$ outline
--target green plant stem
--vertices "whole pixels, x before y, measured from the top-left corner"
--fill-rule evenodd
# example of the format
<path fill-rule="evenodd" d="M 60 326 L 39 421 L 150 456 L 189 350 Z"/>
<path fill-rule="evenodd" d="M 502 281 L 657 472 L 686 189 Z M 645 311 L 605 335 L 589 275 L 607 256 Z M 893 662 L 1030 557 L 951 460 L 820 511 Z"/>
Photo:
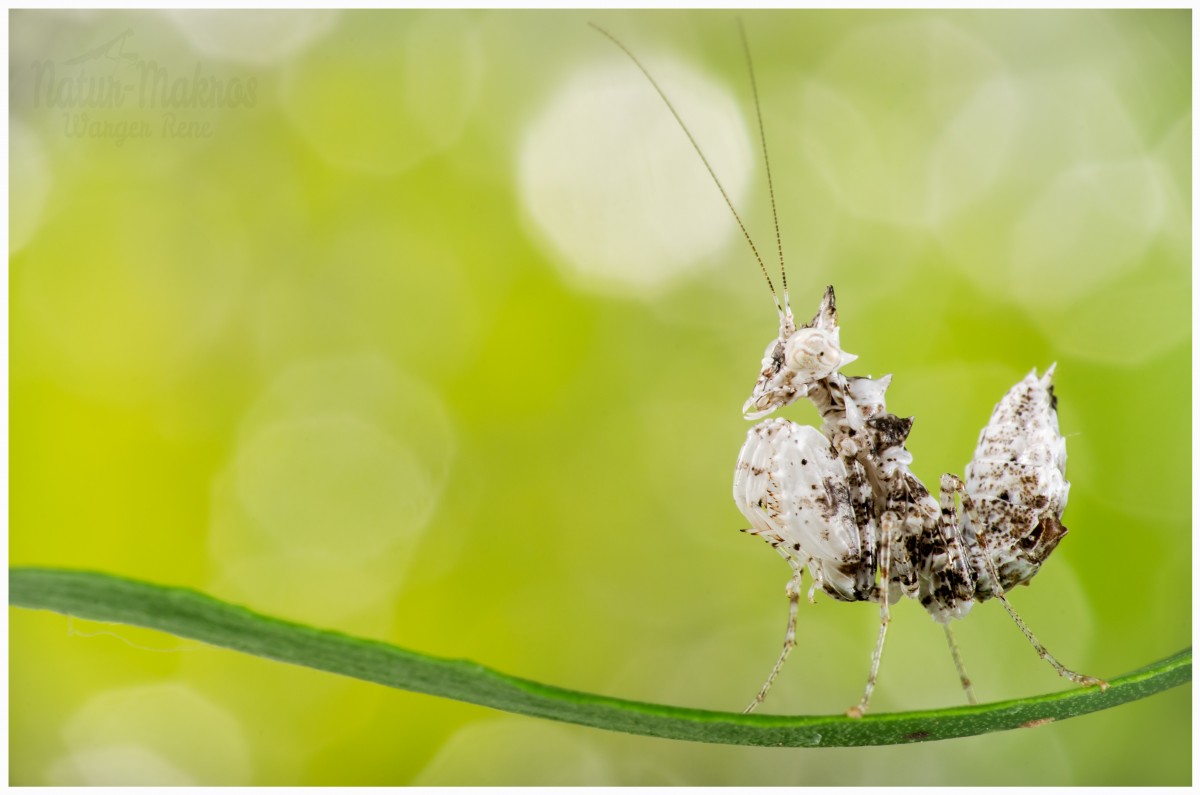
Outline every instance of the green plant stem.
<path fill-rule="evenodd" d="M 469 661 L 437 658 L 375 641 L 357 638 L 265 616 L 189 589 L 157 585 L 97 572 L 14 567 L 9 574 L 10 605 L 58 612 L 86 619 L 145 627 L 241 652 L 407 690 L 469 702 L 511 712 L 628 733 L 703 742 L 744 745 L 821 747 L 884 745 L 961 737 L 1046 723 L 1114 707 L 1191 681 L 1191 648 L 1137 671 L 1115 678 L 1106 692 L 1094 687 L 995 703 L 928 711 L 869 715 L 865 717 L 745 715 L 642 703 L 564 689 L 507 675 Z"/>

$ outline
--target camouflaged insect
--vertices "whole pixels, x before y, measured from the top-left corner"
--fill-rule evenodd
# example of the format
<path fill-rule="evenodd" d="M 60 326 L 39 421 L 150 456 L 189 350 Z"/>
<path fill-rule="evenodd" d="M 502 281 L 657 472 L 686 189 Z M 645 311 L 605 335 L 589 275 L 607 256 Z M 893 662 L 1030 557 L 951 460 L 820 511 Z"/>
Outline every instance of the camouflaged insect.
<path fill-rule="evenodd" d="M 997 597 L 1039 654 L 1061 675 L 1081 684 L 1107 687 L 1105 681 L 1066 670 L 1034 637 L 1004 595 L 1032 578 L 1066 533 L 1061 518 L 1067 496 L 1065 441 L 1059 432 L 1050 369 L 1040 379 L 1035 371 L 1011 389 L 997 405 L 966 470 L 966 482 L 951 474 L 942 475 L 940 500 L 936 500 L 909 468 L 913 458 L 904 446 L 914 421 L 887 412 L 885 394 L 892 379 L 846 376 L 838 371 L 858 358 L 842 349 L 833 287 L 828 287 L 814 319 L 797 327 L 788 302 L 787 280 L 761 113 L 759 129 L 779 253 L 783 301 L 779 301 L 766 266 L 727 192 L 677 111 L 645 66 L 612 33 L 591 25 L 623 50 L 656 90 L 696 150 L 742 232 L 769 287 L 779 315 L 779 335 L 766 347 L 758 379 L 742 413 L 755 421 L 806 397 L 824 418 L 821 430 L 779 418 L 765 419 L 750 430 L 736 462 L 733 499 L 752 526 L 745 531 L 762 538 L 782 555 L 793 571 L 786 588 L 790 606 L 784 644 L 778 660 L 747 712 L 761 703 L 796 642 L 796 625 L 804 572 L 813 580 L 807 595 L 811 602 L 818 590 L 840 601 L 879 603 L 880 627 L 863 696 L 847 713 L 859 717 L 866 712 L 877 677 L 892 604 L 902 597 L 915 598 L 943 628 L 968 701 L 976 701 L 950 629 L 950 620 L 964 617 L 975 603 Z M 760 107 L 748 42 L 738 22 L 756 111 Z"/>
<path fill-rule="evenodd" d="M 795 643 L 797 607 L 804 570 L 811 575 L 810 601 L 817 587 L 837 600 L 879 602 L 881 613 L 880 629 L 863 698 L 847 714 L 865 715 L 875 685 L 892 604 L 901 597 L 916 598 L 944 629 L 968 700 L 975 701 L 949 628 L 949 620 L 964 617 L 974 604 L 998 596 L 1039 653 L 1062 675 L 1084 685 L 1106 683 L 1063 668 L 1039 643 L 1003 596 L 1008 590 L 1030 580 L 1067 531 L 1061 522 L 1069 487 L 1065 478 L 1066 442 L 1059 432 L 1050 369 L 1040 379 L 1034 371 L 1010 390 L 997 405 L 966 470 L 966 483 L 953 475 L 942 476 L 942 500 L 937 502 L 909 468 L 913 458 L 904 446 L 914 421 L 886 411 L 885 393 L 891 378 L 846 377 L 837 369 L 856 358 L 841 349 L 833 287 L 829 287 L 813 321 L 796 329 L 789 311 L 781 310 L 780 336 L 768 346 L 761 373 L 743 413 L 757 419 L 806 396 L 824 418 L 821 430 L 778 418 L 764 420 L 750 430 L 734 471 L 734 501 L 753 526 L 747 531 L 768 541 L 793 567 L 787 591 L 791 606 L 783 651 L 748 711 L 761 703 Z M 954 498 L 962 499 L 961 516 Z"/>

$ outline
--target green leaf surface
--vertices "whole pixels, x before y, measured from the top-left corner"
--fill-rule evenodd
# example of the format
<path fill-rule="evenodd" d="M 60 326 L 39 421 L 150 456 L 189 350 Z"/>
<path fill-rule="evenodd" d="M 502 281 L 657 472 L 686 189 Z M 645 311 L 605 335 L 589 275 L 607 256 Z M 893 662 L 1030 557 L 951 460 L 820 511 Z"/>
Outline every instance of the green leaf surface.
<path fill-rule="evenodd" d="M 1048 723 L 1109 708 L 1145 697 L 1191 681 L 1191 648 L 1139 670 L 1111 680 L 1107 691 L 1079 688 L 1030 698 L 938 710 L 869 715 L 865 717 L 748 715 L 649 704 L 564 689 L 504 674 L 469 661 L 438 658 L 383 643 L 268 617 L 190 589 L 157 585 L 97 572 L 36 568 L 10 569 L 9 598 L 12 606 L 49 610 L 86 619 L 139 626 L 270 659 L 361 679 L 391 687 L 454 699 L 512 712 L 621 732 L 710 743 L 764 746 L 822 747 L 883 745 L 962 737 Z"/>

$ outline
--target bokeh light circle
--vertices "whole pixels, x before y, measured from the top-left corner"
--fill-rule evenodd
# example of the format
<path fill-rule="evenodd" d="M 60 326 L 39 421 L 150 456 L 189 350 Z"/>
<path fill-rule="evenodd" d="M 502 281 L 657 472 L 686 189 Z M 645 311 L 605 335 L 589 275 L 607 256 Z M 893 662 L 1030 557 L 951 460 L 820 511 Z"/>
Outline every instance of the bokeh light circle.
<path fill-rule="evenodd" d="M 102 691 L 88 700 L 71 718 L 62 735 L 69 753 L 52 764 L 48 773 L 49 783 L 61 786 L 206 785 L 243 785 L 251 783 L 251 744 L 236 716 L 192 688 L 174 681 Z"/>
<path fill-rule="evenodd" d="M 335 24 L 339 12 L 328 10 L 189 10 L 168 10 L 163 12 L 199 53 L 212 57 L 259 65 L 270 64 L 290 57 L 327 33 Z"/>
<path fill-rule="evenodd" d="M 10 192 L 9 245 L 9 255 L 19 252 L 35 234 L 40 224 L 53 182 L 49 159 L 37 133 L 32 129 L 14 118 L 9 124 L 9 140 Z"/>
<path fill-rule="evenodd" d="M 553 262 L 577 283 L 606 292 L 641 293 L 670 283 L 721 251 L 737 228 L 718 191 L 679 126 L 647 80 L 628 61 L 612 60 L 581 68 L 570 74 L 527 128 L 517 157 L 520 198 L 538 239 L 544 243 Z M 673 59 L 651 58 L 646 65 L 665 88 L 737 206 L 741 206 L 753 169 L 753 152 L 740 108 L 723 88 L 693 69 Z"/>
<path fill-rule="evenodd" d="M 468 12 L 407 13 L 402 35 L 373 23 L 370 15 L 354 15 L 343 20 L 342 36 L 354 39 L 355 46 L 347 50 L 343 40 L 313 46 L 287 66 L 282 105 L 303 139 L 323 158 L 338 168 L 380 176 L 391 176 L 411 168 L 456 142 L 476 104 L 484 63 L 474 20 Z"/>

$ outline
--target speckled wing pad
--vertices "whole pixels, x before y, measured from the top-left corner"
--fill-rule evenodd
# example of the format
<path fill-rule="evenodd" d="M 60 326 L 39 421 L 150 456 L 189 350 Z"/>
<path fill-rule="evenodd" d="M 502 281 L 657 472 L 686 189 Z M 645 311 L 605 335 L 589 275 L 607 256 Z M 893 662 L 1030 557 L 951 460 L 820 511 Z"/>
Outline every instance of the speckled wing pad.
<path fill-rule="evenodd" d="M 763 538 L 785 556 L 806 567 L 828 594 L 846 601 L 860 601 L 869 596 L 875 577 L 873 538 L 864 538 L 853 508 L 854 498 L 861 498 L 861 489 L 852 489 L 852 483 L 862 478 L 861 471 L 849 473 L 845 462 L 835 454 L 828 439 L 816 429 L 778 418 L 759 423 L 750 430 L 735 469 L 734 500 L 753 526 L 751 532 Z"/>
<path fill-rule="evenodd" d="M 977 600 L 982 600 L 1028 582 L 1067 532 L 1060 520 L 1067 502 L 1069 484 L 1065 477 L 1066 445 L 1058 426 L 1055 398 L 1051 381 L 1053 366 L 1040 378 L 1034 370 L 1000 399 L 980 437 L 973 459 L 967 466 L 963 510 L 963 534 L 976 554 Z M 989 555 L 999 580 L 997 584 L 982 556 Z"/>

